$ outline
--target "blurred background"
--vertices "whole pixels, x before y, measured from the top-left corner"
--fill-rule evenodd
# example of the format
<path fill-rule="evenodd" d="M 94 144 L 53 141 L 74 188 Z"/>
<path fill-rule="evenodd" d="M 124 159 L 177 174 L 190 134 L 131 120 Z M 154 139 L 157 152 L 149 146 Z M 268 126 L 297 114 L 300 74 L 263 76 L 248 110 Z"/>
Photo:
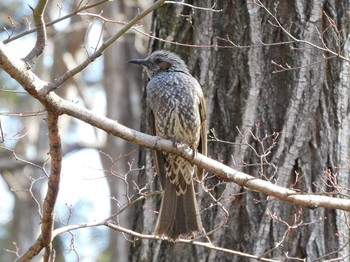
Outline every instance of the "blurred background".
<path fill-rule="evenodd" d="M 46 172 L 49 168 L 49 162 L 45 113 L 42 105 L 25 92 L 20 85 L 0 69 L 0 117 L 1 123 L 0 166 L 0 261 L 12 261 L 15 257 L 11 252 L 22 252 L 31 245 L 38 234 L 40 225 L 39 208 L 46 190 Z M 127 188 L 126 183 L 135 179 L 138 157 L 137 147 L 69 117 L 63 116 L 59 123 L 64 153 L 62 180 L 56 211 L 56 226 L 102 220 L 114 213 L 127 202 L 125 195 Z M 148 39 L 142 35 L 130 30 L 85 70 L 71 79 L 56 92 L 61 96 L 93 111 L 97 114 L 106 116 L 134 129 L 139 129 L 141 109 L 140 103 L 143 85 L 141 68 L 128 65 L 127 61 L 132 58 L 144 57 L 147 53 Z M 110 37 L 139 12 L 151 4 L 151 0 L 141 1 L 116 1 L 99 4 L 82 12 L 100 15 L 116 22 L 105 24 L 102 20 L 87 14 L 74 15 L 47 28 L 48 40 L 46 50 L 33 70 L 41 79 L 49 81 L 60 76 L 66 71 L 79 64 L 101 44 L 103 39 Z M 128 257 L 125 253 L 127 243 L 121 234 L 100 227 L 64 234 L 54 242 L 58 261 L 78 261 L 109 261 L 111 257 Z M 29 5 L 35 6 L 37 1 L 4 0 L 0 2 L 0 39 L 3 41 L 33 28 L 32 15 Z M 77 8 L 92 5 L 101 1 L 49 1 L 45 18 L 46 22 L 53 21 L 74 12 Z M 22 59 L 35 44 L 35 32 L 5 44 L 15 56 Z M 119 217 L 121 225 L 129 226 L 132 209 L 128 209 Z M 139 25 L 141 30 L 148 32 L 150 27 L 151 15 L 142 20 Z"/>

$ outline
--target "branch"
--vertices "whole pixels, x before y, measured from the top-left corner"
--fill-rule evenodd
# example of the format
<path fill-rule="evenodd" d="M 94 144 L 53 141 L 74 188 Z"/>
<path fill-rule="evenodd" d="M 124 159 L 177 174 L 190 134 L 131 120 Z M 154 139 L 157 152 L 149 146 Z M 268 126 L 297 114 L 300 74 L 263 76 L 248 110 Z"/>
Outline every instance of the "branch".
<path fill-rule="evenodd" d="M 166 1 L 164 0 L 159 0 L 144 11 L 136 16 L 120 30 L 120 31 L 103 43 L 99 49 L 78 66 L 66 72 L 64 75 L 50 83 L 44 82 L 31 72 L 27 70 L 27 66 L 22 61 L 13 59 L 10 57 L 5 45 L 0 41 L 0 67 L 3 69 L 20 84 L 25 88 L 27 92 L 38 99 L 46 108 L 50 106 L 47 102 L 46 95 L 57 88 L 70 78 L 84 69 L 97 58 L 102 55 L 105 49 L 111 45 L 131 28 L 140 20 L 159 7 Z M 38 95 L 39 89 L 42 94 Z"/>
<path fill-rule="evenodd" d="M 73 117 L 79 119 L 108 133 L 133 143 L 150 148 L 181 156 L 190 162 L 198 166 L 203 168 L 212 173 L 221 180 L 228 182 L 233 182 L 240 185 L 276 198 L 287 203 L 299 205 L 310 208 L 315 208 L 320 207 L 337 209 L 346 211 L 350 211 L 350 200 L 320 195 L 310 195 L 302 193 L 280 186 L 274 184 L 268 181 L 257 178 L 236 170 L 217 161 L 209 158 L 197 152 L 194 157 L 193 151 L 186 145 L 181 145 L 174 147 L 172 141 L 166 140 L 159 137 L 147 135 L 122 125 L 111 119 L 101 116 L 95 114 L 89 110 L 81 108 L 76 105 L 61 98 L 54 93 L 50 93 L 47 97 L 47 102 L 58 111 Z M 43 96 L 37 99 L 43 100 Z"/>
<path fill-rule="evenodd" d="M 52 21 L 45 24 L 45 27 L 47 27 L 51 26 L 55 24 L 71 17 L 84 10 L 86 10 L 94 7 L 106 2 L 111 1 L 109 0 L 101 0 L 101 1 L 88 5 L 78 8 L 72 12 L 64 16 Z M 37 31 L 37 28 L 33 28 L 35 29 L 28 30 L 21 33 L 13 37 L 7 39 L 2 42 L 5 44 L 6 44 L 27 35 Z"/>
<path fill-rule="evenodd" d="M 142 234 L 118 225 L 110 221 L 104 221 L 100 222 L 87 223 L 78 225 L 71 225 L 67 226 L 54 230 L 53 235 L 55 237 L 61 234 L 75 230 L 84 228 L 100 226 L 105 226 L 120 232 L 128 234 L 136 238 L 134 241 L 141 239 L 158 240 L 168 240 L 167 238 L 154 235 L 150 235 Z M 218 247 L 210 243 L 191 240 L 192 239 L 185 239 L 179 238 L 181 239 L 176 240 L 176 243 L 181 243 L 190 244 L 203 247 L 214 250 L 232 254 L 247 258 L 256 259 L 260 261 L 276 262 L 280 260 L 269 259 L 241 252 L 230 249 Z"/>
<path fill-rule="evenodd" d="M 203 10 L 213 12 L 222 12 L 222 9 L 214 9 L 214 8 L 216 4 L 215 2 L 214 5 L 210 8 L 201 7 L 192 5 L 187 3 L 174 1 L 165 1 L 166 4 L 174 4 L 181 5 L 193 8 L 194 9 Z"/>
<path fill-rule="evenodd" d="M 111 45 L 122 36 L 130 29 L 139 21 L 153 11 L 160 7 L 166 0 L 158 0 L 157 2 L 141 13 L 137 15 L 120 30 L 113 36 L 107 40 L 90 56 L 83 62 L 78 66 L 68 71 L 62 76 L 49 84 L 46 88 L 41 90 L 47 94 L 52 91 L 56 89 L 60 86 L 67 80 L 84 69 L 92 62 L 97 58 L 101 56 L 105 50 L 107 48 Z"/>
<path fill-rule="evenodd" d="M 33 11 L 33 16 L 35 27 L 36 27 L 37 35 L 36 43 L 34 47 L 31 51 L 23 60 L 26 64 L 27 65 L 27 69 L 29 69 L 33 67 L 37 61 L 39 57 L 43 52 L 46 44 L 47 39 L 45 23 L 44 24 L 43 14 L 45 10 L 47 4 L 47 0 L 40 0 L 37 5 L 35 9 L 31 8 Z"/>
<path fill-rule="evenodd" d="M 2 154 L 2 159 L 0 159 L 0 173 L 6 170 L 13 170 L 22 168 L 27 165 L 37 168 L 42 171 L 43 171 L 45 175 L 46 173 L 42 164 L 47 161 L 47 155 L 46 158 L 44 157 L 37 156 L 35 159 L 31 160 L 22 159 L 22 158 L 18 156 L 14 150 L 1 146 L 0 147 L 2 149 L 8 151 L 9 153 L 5 153 Z M 10 158 L 9 155 L 10 152 L 13 155 L 14 159 Z"/>
<path fill-rule="evenodd" d="M 193 153 L 191 149 L 184 145 L 174 148 L 172 142 L 161 138 L 148 135 L 126 127 L 111 119 L 101 116 L 95 114 L 89 110 L 81 108 L 76 105 L 61 98 L 53 93 L 46 94 L 46 91 L 40 90 L 33 92 L 33 79 L 35 75 L 29 71 L 21 75 L 19 79 L 9 73 L 20 70 L 15 63 L 12 67 L 9 65 L 4 65 L 2 59 L 4 57 L 1 42 L 0 44 L 0 65 L 30 93 L 47 107 L 61 114 L 66 114 L 81 120 L 106 132 L 136 144 L 158 150 L 162 150 L 169 153 L 178 155 L 216 175 L 221 180 L 235 183 L 248 188 L 277 198 L 288 203 L 295 204 L 311 208 L 321 207 L 338 209 L 346 211 L 350 211 L 350 200 L 320 195 L 309 195 L 305 194 L 273 184 L 271 182 L 256 178 L 247 174 L 235 170 L 219 162 L 204 156 L 198 153 L 193 158 Z M 12 70 L 7 71 L 9 66 Z"/>
<path fill-rule="evenodd" d="M 132 129 L 126 127 L 111 119 L 101 116 L 95 114 L 89 110 L 81 108 L 76 105 L 61 98 L 52 92 L 47 94 L 45 86 L 41 80 L 36 80 L 35 86 L 33 79 L 38 79 L 32 72 L 28 71 L 21 73 L 20 71 L 21 67 L 14 60 L 14 64 L 7 64 L 6 61 L 12 61 L 5 55 L 4 46 L 0 41 L 0 66 L 16 80 L 34 97 L 44 104 L 46 108 L 50 108 L 54 111 L 61 114 L 66 114 L 83 121 L 108 133 L 133 143 L 143 146 L 181 156 L 197 166 L 201 167 L 214 174 L 223 181 L 232 182 L 256 191 L 275 197 L 280 200 L 293 204 L 295 204 L 310 208 L 320 207 L 338 209 L 346 211 L 350 211 L 350 200 L 320 195 L 311 195 L 305 194 L 273 184 L 271 182 L 256 178 L 247 174 L 235 170 L 219 162 L 204 156 L 198 153 L 193 157 L 193 151 L 188 147 L 184 145 L 177 147 L 173 147 L 173 142 L 153 136 L 147 135 Z"/>
<path fill-rule="evenodd" d="M 280 28 L 286 35 L 294 41 L 298 43 L 302 43 L 310 46 L 321 51 L 327 52 L 331 54 L 335 57 L 338 57 L 350 63 L 350 59 L 342 55 L 341 56 L 340 50 L 334 51 L 328 48 L 321 37 L 320 38 L 324 45 L 323 47 L 306 40 L 300 39 L 296 37 L 284 27 L 282 25 L 276 16 L 259 0 L 254 0 L 255 4 L 260 7 L 264 10 L 275 20 L 276 24 L 276 26 Z"/>
<path fill-rule="evenodd" d="M 45 247 L 44 261 L 49 261 L 50 256 L 51 252 L 52 232 L 54 223 L 54 209 L 57 197 L 59 191 L 59 187 L 61 171 L 62 159 L 62 153 L 61 142 L 58 129 L 58 114 L 52 111 L 48 111 L 48 118 L 47 118 L 49 134 L 50 146 L 51 166 L 51 170 L 48 183 L 48 188 L 46 196 L 44 200 L 42 222 L 41 229 L 41 233 L 34 244 L 16 261 L 28 261 L 35 256 Z"/>

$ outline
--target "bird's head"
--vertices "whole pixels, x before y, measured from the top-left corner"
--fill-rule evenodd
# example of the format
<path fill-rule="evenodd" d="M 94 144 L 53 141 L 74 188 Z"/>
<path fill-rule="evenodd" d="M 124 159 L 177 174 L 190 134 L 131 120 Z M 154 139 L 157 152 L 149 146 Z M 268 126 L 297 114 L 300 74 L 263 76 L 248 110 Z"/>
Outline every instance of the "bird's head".
<path fill-rule="evenodd" d="M 156 75 L 161 72 L 172 72 L 170 71 L 177 72 L 189 73 L 187 67 L 183 60 L 178 56 L 172 52 L 166 51 L 160 50 L 162 51 L 157 51 L 152 53 L 151 55 L 144 59 L 132 59 L 127 62 L 137 64 L 144 66 L 150 79 Z"/>

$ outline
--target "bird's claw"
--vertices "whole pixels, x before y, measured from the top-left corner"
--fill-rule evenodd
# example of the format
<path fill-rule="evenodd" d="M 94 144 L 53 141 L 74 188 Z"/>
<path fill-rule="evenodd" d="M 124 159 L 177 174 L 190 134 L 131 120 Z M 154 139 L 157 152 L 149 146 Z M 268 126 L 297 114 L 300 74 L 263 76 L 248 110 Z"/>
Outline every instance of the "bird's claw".
<path fill-rule="evenodd" d="M 173 143 L 173 147 L 176 148 L 178 148 L 180 144 L 181 143 L 175 140 L 176 139 L 171 139 Z"/>
<path fill-rule="evenodd" d="M 192 159 L 194 159 L 198 151 L 197 148 L 196 149 L 193 145 L 190 147 L 192 150 Z"/>

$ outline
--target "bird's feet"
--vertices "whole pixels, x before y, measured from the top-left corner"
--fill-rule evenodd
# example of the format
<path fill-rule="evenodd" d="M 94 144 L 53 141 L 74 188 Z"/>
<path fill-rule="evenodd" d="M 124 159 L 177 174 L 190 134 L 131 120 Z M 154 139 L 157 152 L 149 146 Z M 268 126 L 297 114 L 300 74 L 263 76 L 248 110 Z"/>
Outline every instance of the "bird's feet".
<path fill-rule="evenodd" d="M 193 160 L 196 155 L 198 151 L 197 148 L 196 149 L 193 145 L 189 147 L 192 149 L 192 158 Z"/>
<path fill-rule="evenodd" d="M 175 148 L 178 148 L 180 146 L 181 142 L 177 141 L 173 138 L 171 140 L 173 144 L 174 149 Z"/>

